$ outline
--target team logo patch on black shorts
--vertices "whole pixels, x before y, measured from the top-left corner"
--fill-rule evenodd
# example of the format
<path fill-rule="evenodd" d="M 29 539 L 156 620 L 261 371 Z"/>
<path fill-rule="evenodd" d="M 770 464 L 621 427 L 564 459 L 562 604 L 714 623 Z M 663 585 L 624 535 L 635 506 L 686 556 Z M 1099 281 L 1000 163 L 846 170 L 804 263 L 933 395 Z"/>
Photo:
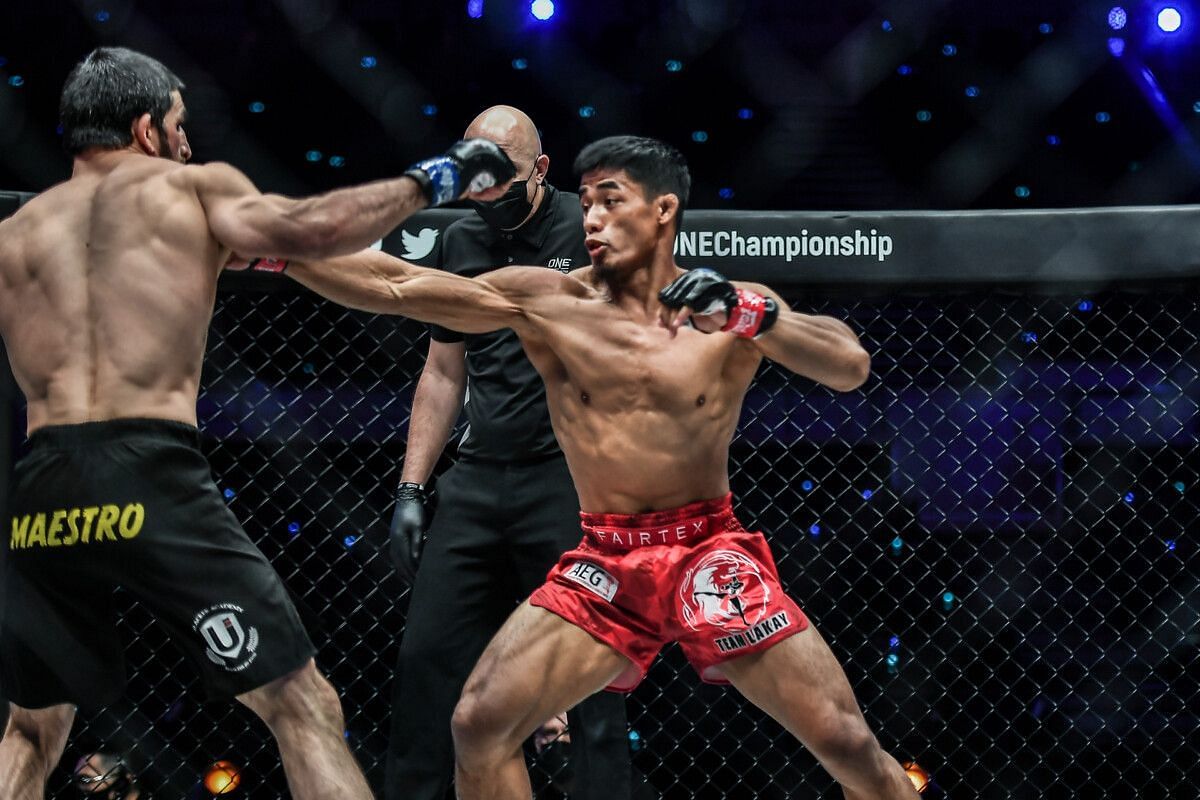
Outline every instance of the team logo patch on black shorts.
<path fill-rule="evenodd" d="M 193 629 L 200 634 L 206 645 L 205 655 L 214 663 L 230 672 L 239 672 L 250 666 L 257 656 L 259 638 L 257 628 L 244 626 L 239 617 L 245 610 L 241 607 L 233 604 L 223 603 L 208 608 L 193 616 Z"/>

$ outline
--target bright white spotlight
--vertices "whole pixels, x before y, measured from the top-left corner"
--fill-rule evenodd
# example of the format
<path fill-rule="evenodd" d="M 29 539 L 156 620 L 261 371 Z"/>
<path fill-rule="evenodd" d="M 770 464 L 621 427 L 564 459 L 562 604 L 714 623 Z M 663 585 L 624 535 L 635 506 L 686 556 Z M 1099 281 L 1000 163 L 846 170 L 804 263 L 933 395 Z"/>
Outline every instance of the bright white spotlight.
<path fill-rule="evenodd" d="M 1173 33 L 1180 29 L 1182 22 L 1182 16 L 1179 10 L 1173 7 L 1165 7 L 1158 13 L 1157 20 L 1158 27 L 1163 31 L 1167 33 Z"/>
<path fill-rule="evenodd" d="M 531 13 L 536 19 L 544 21 L 549 19 L 555 14 L 555 7 L 552 0 L 534 0 L 531 4 L 530 9 Z"/>

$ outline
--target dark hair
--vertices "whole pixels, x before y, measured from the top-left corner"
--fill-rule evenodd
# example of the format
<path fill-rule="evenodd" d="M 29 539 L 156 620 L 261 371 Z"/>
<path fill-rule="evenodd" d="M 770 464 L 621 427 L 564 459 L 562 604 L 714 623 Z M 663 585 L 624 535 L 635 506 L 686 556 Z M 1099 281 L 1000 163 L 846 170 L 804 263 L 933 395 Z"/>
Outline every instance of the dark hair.
<path fill-rule="evenodd" d="M 601 139 L 586 146 L 574 161 L 574 171 L 579 176 L 597 169 L 622 169 L 643 188 L 646 195 L 652 197 L 670 193 L 677 196 L 680 203 L 676 218 L 676 231 L 681 226 L 683 211 L 687 204 L 691 181 L 685 158 L 677 149 L 666 143 L 652 138 L 631 136 L 615 136 Z"/>
<path fill-rule="evenodd" d="M 171 92 L 185 88 L 183 82 L 161 63 L 145 55 L 125 48 L 103 47 L 94 50 L 72 70 L 65 83 L 60 102 L 60 119 L 63 129 L 63 147 L 72 157 L 91 147 L 118 149 L 132 143 L 131 123 L 143 114 L 149 113 L 153 124 L 162 132 L 165 117 L 172 105 Z"/>

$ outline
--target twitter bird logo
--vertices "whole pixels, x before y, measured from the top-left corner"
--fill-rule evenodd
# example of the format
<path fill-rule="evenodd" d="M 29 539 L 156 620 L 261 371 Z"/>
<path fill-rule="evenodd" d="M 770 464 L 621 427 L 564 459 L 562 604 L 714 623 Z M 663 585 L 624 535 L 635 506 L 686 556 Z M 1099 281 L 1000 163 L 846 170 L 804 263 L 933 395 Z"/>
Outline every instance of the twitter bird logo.
<path fill-rule="evenodd" d="M 422 229 L 414 236 L 406 230 L 401 230 L 401 235 L 404 251 L 400 256 L 405 259 L 416 260 L 424 258 L 432 252 L 440 231 L 427 227 Z"/>

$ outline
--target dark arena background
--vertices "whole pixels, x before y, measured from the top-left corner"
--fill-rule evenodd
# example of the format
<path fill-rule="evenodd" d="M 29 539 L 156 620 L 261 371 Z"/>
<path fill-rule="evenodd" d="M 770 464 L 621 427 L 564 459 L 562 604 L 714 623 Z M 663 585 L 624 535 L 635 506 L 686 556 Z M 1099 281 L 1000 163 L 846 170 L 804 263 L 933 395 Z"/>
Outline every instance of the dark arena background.
<path fill-rule="evenodd" d="M 542 129 L 553 184 L 572 189 L 571 158 L 588 141 L 633 132 L 669 140 L 687 155 L 695 182 L 678 261 L 772 284 L 799 309 L 847 318 L 873 356 L 873 376 L 861 391 L 840 396 L 766 365 L 748 396 L 732 450 L 734 492 L 745 523 L 768 532 L 784 581 L 842 659 L 873 729 L 931 798 L 1200 798 L 1200 429 L 1200 206 L 1200 89 L 1200 2 L 821 1 L 817 2 L 563 0 L 84 2 L 4 0 L 0 4 L 0 190 L 0 216 L 70 173 L 56 133 L 58 92 L 70 67 L 97 44 L 123 44 L 159 57 L 184 78 L 195 159 L 232 161 L 265 190 L 297 195 L 391 175 L 454 141 L 477 111 L 500 101 L 526 109 Z M 282 278 L 227 274 L 216 306 L 198 411 L 206 450 L 230 506 L 292 591 L 347 713 L 346 737 L 376 790 L 382 787 L 393 670 L 409 597 L 386 557 L 386 528 L 428 333 L 420 323 L 341 310 Z M 121 629 L 131 681 L 124 701 L 80 719 L 48 796 L 72 798 L 70 765 L 97 747 L 124 752 L 153 798 L 211 798 L 203 779 L 217 761 L 229 761 L 241 781 L 221 796 L 262 799 L 288 796 L 269 733 L 242 707 L 205 703 L 182 657 L 143 609 L 125 601 Z M 629 700 L 630 746 L 645 798 L 833 798 L 833 784 L 802 746 L 731 691 L 701 684 L 672 646 Z M 433 265 L 450 211 L 424 212 L 384 241 L 386 250 Z M 8 375 L 0 393 L 5 470 L 23 449 L 23 404 Z M 562 797 L 530 750 L 537 797 Z"/>

